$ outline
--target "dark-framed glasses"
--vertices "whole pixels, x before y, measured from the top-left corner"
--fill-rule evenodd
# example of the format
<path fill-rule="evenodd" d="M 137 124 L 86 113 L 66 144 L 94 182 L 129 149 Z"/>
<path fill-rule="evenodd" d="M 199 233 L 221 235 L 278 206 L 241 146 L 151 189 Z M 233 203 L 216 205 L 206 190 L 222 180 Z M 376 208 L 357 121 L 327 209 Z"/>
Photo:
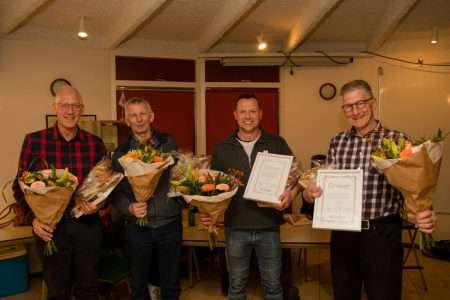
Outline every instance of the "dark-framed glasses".
<path fill-rule="evenodd" d="M 366 99 L 360 100 L 352 104 L 346 104 L 342 105 L 342 108 L 344 112 L 350 112 L 355 108 L 357 108 L 359 110 L 364 108 L 367 107 L 367 106 L 369 102 L 375 98 L 371 97 Z"/>

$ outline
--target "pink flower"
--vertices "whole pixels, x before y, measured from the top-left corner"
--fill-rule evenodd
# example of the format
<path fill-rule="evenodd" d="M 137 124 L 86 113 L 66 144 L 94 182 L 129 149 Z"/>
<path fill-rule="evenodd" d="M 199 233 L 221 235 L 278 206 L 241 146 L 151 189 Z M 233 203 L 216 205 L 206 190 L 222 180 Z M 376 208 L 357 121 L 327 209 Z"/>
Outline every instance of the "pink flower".
<path fill-rule="evenodd" d="M 40 172 L 44 179 L 46 179 L 50 178 L 52 174 L 52 170 L 48 169 L 44 170 L 40 171 Z"/>
<path fill-rule="evenodd" d="M 37 181 L 33 182 L 30 186 L 30 188 L 35 189 L 42 189 L 46 187 L 46 184 L 44 182 L 40 181 Z"/>
<path fill-rule="evenodd" d="M 222 191 L 226 192 L 226 191 L 230 190 L 230 186 L 228 184 L 222 183 L 220 185 L 219 183 L 216 187 L 216 189 Z"/>

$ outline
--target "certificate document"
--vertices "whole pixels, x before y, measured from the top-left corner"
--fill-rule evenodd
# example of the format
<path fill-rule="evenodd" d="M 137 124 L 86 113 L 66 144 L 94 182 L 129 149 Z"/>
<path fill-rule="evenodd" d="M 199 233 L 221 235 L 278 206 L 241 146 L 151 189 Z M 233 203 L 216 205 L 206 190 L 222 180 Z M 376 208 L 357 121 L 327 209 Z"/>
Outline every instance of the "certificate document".
<path fill-rule="evenodd" d="M 362 198 L 363 178 L 363 171 L 359 169 L 357 170 L 318 170 L 317 181 L 323 192 L 320 198 L 315 199 L 313 221 L 312 228 L 355 231 L 361 231 Z"/>
<path fill-rule="evenodd" d="M 280 202 L 279 198 L 285 189 L 291 167 L 293 156 L 273 154 L 265 152 L 259 152 L 254 163 L 244 194 L 244 198 L 251 200 L 260 201 L 270 203 L 278 203 Z"/>

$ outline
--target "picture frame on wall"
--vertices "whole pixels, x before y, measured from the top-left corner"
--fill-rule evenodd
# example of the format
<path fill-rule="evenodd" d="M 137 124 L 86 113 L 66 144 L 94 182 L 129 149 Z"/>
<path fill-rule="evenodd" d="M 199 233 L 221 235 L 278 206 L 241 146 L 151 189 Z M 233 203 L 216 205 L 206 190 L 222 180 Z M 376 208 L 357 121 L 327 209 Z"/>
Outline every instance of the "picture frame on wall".
<path fill-rule="evenodd" d="M 97 118 L 95 114 L 87 114 L 81 116 L 79 121 L 79 125 L 81 129 L 85 130 L 93 134 L 97 134 L 97 127 L 96 122 Z M 45 118 L 46 124 L 46 128 L 48 128 L 53 127 L 57 119 L 55 114 L 46 114 L 46 120 Z"/>

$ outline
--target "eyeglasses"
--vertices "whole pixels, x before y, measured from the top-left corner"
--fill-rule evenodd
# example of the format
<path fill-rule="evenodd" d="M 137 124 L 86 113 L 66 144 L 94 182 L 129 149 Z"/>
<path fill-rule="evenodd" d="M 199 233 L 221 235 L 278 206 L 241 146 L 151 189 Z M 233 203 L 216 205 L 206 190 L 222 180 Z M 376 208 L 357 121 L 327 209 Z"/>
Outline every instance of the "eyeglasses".
<path fill-rule="evenodd" d="M 352 104 L 346 104 L 342 105 L 342 107 L 343 111 L 347 113 L 352 111 L 355 106 L 358 110 L 365 108 L 366 107 L 367 107 L 369 101 L 373 100 L 375 98 L 371 97 L 370 98 L 364 99 Z"/>
<path fill-rule="evenodd" d="M 84 106 L 83 104 L 79 104 L 61 103 L 57 103 L 58 108 L 59 108 L 65 111 L 69 111 L 70 107 L 72 110 L 72 111 L 77 112 L 81 111 L 81 108 L 82 110 Z"/>

